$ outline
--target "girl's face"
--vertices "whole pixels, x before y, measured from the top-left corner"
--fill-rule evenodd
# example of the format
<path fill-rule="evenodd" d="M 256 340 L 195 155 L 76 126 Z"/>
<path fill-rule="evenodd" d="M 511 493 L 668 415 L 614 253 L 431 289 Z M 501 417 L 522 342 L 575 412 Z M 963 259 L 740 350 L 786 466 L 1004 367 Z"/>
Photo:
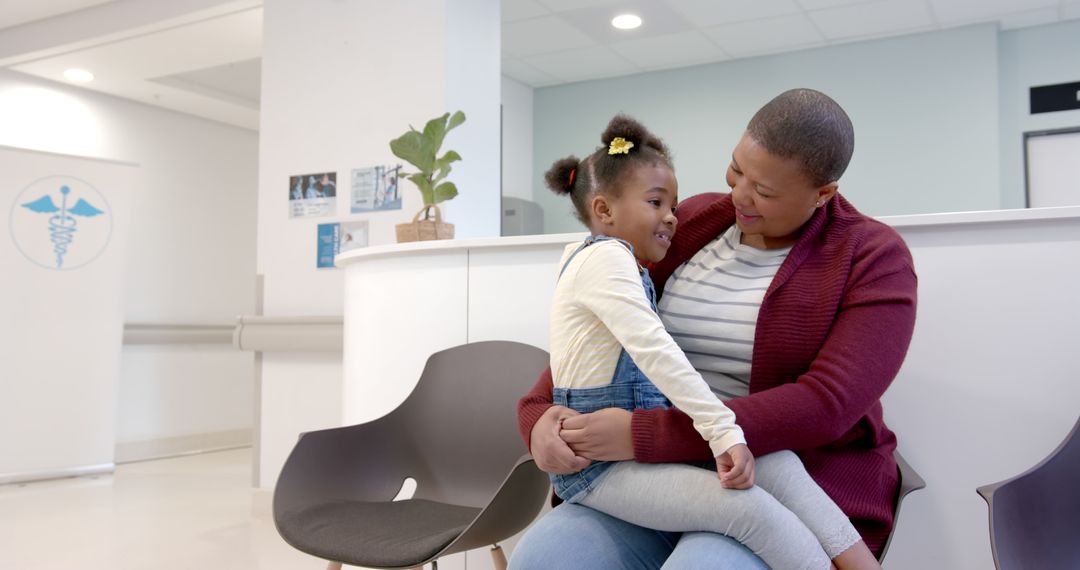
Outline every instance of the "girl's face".
<path fill-rule="evenodd" d="M 821 206 L 831 198 L 837 189 L 835 181 L 817 188 L 809 181 L 797 160 L 778 157 L 761 146 L 749 134 L 745 134 L 734 150 L 726 177 L 727 184 L 732 188 L 733 203 L 736 209 L 736 222 L 743 234 L 743 244 L 763 249 L 779 248 L 795 243 L 801 228 L 809 219 L 816 208 Z"/>
<path fill-rule="evenodd" d="M 677 222 L 674 212 L 677 201 L 677 181 L 671 169 L 662 162 L 650 165 L 643 165 L 626 174 L 620 184 L 622 192 L 617 198 L 605 195 L 596 196 L 605 202 L 598 214 L 600 227 L 598 232 L 625 240 L 633 246 L 636 257 L 643 262 L 657 262 L 664 258 L 671 243 L 671 239 L 675 232 Z"/>

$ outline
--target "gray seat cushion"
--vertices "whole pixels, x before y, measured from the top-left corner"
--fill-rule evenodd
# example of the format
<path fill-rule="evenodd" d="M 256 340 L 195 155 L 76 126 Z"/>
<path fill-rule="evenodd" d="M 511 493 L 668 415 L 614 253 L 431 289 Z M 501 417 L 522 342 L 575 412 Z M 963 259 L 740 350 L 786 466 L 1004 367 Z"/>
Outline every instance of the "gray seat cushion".
<path fill-rule="evenodd" d="M 282 529 L 282 535 L 290 537 L 294 547 L 329 560 L 370 567 L 411 567 L 429 559 L 458 537 L 481 510 L 420 499 L 381 503 L 350 501 L 322 504 L 285 514 L 278 522 Z"/>

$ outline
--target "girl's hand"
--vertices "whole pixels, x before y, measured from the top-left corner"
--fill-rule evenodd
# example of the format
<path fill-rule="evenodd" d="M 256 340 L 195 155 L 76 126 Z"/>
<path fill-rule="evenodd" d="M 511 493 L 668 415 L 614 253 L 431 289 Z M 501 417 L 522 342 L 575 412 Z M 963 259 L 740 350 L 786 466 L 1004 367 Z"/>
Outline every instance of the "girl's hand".
<path fill-rule="evenodd" d="M 535 424 L 530 434 L 530 448 L 533 459 L 541 470 L 550 474 L 565 475 L 580 471 L 590 464 L 590 460 L 583 457 L 576 456 L 574 452 L 560 436 L 561 423 L 566 419 L 578 416 L 577 412 L 568 408 L 556 405 L 548 409 Z"/>
<path fill-rule="evenodd" d="M 738 444 L 731 447 L 724 453 L 716 457 L 717 470 L 723 488 L 740 489 L 750 489 L 754 483 L 754 457 L 745 444 Z"/>
<path fill-rule="evenodd" d="M 563 423 L 563 428 L 560 434 L 562 438 L 578 456 L 596 460 L 618 461 L 634 459 L 634 454 L 631 428 L 632 412 L 617 408 L 606 408 L 592 413 L 582 414 L 567 418 Z"/>

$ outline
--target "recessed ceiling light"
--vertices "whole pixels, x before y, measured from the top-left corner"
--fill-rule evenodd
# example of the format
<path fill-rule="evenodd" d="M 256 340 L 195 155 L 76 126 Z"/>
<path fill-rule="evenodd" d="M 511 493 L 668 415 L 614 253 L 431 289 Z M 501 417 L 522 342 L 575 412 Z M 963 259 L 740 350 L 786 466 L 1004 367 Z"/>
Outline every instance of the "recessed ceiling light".
<path fill-rule="evenodd" d="M 642 19 L 638 16 L 633 14 L 621 14 L 612 19 L 611 24 L 613 27 L 626 30 L 633 29 L 640 27 L 642 23 Z"/>
<path fill-rule="evenodd" d="M 82 69 L 72 68 L 65 71 L 63 74 L 67 80 L 77 82 L 89 82 L 94 79 L 94 75 L 89 71 Z"/>

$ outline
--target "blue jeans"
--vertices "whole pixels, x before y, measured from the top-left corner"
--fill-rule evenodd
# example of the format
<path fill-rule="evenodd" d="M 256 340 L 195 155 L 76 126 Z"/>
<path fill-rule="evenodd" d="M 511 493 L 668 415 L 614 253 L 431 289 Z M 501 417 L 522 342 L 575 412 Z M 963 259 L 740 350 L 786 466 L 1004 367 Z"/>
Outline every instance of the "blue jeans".
<path fill-rule="evenodd" d="M 671 403 L 637 366 L 625 350 L 621 350 L 611 384 L 590 388 L 553 388 L 553 404 L 563 406 L 584 414 L 608 408 L 620 408 L 631 412 L 637 409 L 669 408 Z M 555 493 L 562 499 L 569 502 L 580 502 L 582 498 L 614 463 L 606 461 L 594 461 L 581 472 L 565 475 L 550 475 Z"/>
<path fill-rule="evenodd" d="M 612 517 L 590 508 L 574 504 L 562 504 L 536 522 L 524 535 L 512 552 L 508 570 L 648 569 L 653 570 L 664 568 L 679 570 L 768 570 L 767 566 L 747 548 L 727 536 L 705 532 L 683 533 L 666 533 L 644 528 Z"/>

